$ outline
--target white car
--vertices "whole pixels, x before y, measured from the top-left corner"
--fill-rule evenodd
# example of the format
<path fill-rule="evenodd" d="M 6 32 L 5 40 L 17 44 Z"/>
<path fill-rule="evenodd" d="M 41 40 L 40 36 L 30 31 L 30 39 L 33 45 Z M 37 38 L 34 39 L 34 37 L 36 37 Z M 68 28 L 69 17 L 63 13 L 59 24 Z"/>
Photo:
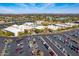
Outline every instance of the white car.
<path fill-rule="evenodd" d="M 17 45 L 17 46 L 23 48 L 24 47 L 23 42 L 18 44 Z"/>

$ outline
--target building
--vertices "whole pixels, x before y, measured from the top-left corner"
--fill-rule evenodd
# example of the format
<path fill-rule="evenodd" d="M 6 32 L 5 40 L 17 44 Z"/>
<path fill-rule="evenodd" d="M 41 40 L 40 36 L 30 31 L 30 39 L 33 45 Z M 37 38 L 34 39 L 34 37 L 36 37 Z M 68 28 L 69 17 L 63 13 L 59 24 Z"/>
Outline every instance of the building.
<path fill-rule="evenodd" d="M 8 31 L 14 33 L 14 36 L 18 36 L 18 32 L 22 31 L 21 30 L 21 28 L 20 30 L 18 25 L 13 25 L 9 27 L 4 29 L 6 31 Z"/>
<path fill-rule="evenodd" d="M 33 28 L 37 29 L 45 29 L 47 27 L 43 26 L 37 26 Z"/>
<path fill-rule="evenodd" d="M 45 29 L 46 28 L 54 30 L 60 29 L 68 27 L 71 27 L 75 25 L 79 25 L 74 23 L 70 23 L 58 24 L 52 24 L 47 26 L 39 25 L 35 24 L 31 22 L 27 22 L 23 24 L 18 26 L 19 25 L 15 25 L 17 24 L 11 26 L 7 28 L 5 28 L 2 30 L 8 31 L 14 33 L 14 36 L 18 36 L 19 32 L 24 32 L 25 30 L 29 30 L 28 31 L 32 29 Z"/>
<path fill-rule="evenodd" d="M 35 24 L 31 22 L 27 22 L 22 25 L 28 26 L 31 26 Z"/>
<path fill-rule="evenodd" d="M 62 27 L 58 26 L 52 25 L 48 25 L 47 29 L 48 28 L 54 30 L 56 30 Z"/>
<path fill-rule="evenodd" d="M 71 27 L 79 24 L 75 23 L 66 23 L 65 24 L 69 26 L 67 27 Z"/>
<path fill-rule="evenodd" d="M 36 24 L 43 24 L 41 23 L 45 21 L 36 21 Z"/>
<path fill-rule="evenodd" d="M 11 26 L 7 28 L 2 29 L 7 32 L 8 31 L 13 33 L 15 35 L 13 36 L 18 36 L 19 32 L 24 32 L 25 28 L 27 30 L 33 29 L 34 28 L 33 23 L 29 22 L 27 22 L 22 25 L 18 25 L 20 26 L 16 25 L 16 24 Z"/>

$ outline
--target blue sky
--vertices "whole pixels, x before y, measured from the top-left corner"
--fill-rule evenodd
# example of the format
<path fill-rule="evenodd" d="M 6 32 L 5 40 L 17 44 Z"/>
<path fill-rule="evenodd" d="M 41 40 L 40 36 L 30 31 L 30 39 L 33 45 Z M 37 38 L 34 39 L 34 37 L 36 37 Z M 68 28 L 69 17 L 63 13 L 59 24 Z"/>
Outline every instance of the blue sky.
<path fill-rule="evenodd" d="M 27 14 L 31 13 L 29 14 L 36 13 L 49 13 L 54 14 L 52 13 L 60 14 L 58 13 L 66 14 L 70 13 L 75 14 L 79 14 L 79 3 L 0 3 L 0 14 Z"/>

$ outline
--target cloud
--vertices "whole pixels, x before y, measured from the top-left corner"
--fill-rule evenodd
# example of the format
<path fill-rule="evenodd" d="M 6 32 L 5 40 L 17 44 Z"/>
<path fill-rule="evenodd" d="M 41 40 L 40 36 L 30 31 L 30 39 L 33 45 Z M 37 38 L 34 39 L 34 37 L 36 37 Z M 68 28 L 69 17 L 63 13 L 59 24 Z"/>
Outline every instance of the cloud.
<path fill-rule="evenodd" d="M 55 7 L 55 3 L 49 3 L 45 5 L 44 8 L 44 9 L 51 8 Z"/>
<path fill-rule="evenodd" d="M 0 13 L 15 13 L 17 11 L 6 7 L 5 7 L 0 6 Z"/>
<path fill-rule="evenodd" d="M 17 14 L 28 13 L 79 13 L 78 9 L 79 11 L 79 4 L 69 4 L 65 3 L 67 4 L 63 4 L 59 5 L 61 4 L 49 3 L 37 3 L 39 4 L 35 3 L 16 3 L 14 4 L 9 4 L 9 6 L 7 5 L 8 6 L 4 5 L 0 5 L 0 13 L 5 13 L 3 14 L 8 13 L 17 13 L 15 14 L 19 13 Z M 10 7 L 10 5 L 11 5 L 11 6 Z"/>
<path fill-rule="evenodd" d="M 26 13 L 31 11 L 31 9 L 28 5 L 20 3 L 18 4 L 14 4 L 17 5 L 13 7 L 5 6 L 0 6 L 0 13 L 5 13 L 3 14 L 8 13 L 14 13 L 12 14 L 19 13 Z"/>

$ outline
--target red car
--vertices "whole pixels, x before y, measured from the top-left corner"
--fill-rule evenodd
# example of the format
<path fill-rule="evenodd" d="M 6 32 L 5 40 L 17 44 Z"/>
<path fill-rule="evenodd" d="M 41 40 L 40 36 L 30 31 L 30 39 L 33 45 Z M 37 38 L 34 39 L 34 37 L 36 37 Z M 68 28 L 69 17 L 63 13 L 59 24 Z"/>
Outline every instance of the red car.
<path fill-rule="evenodd" d="M 54 52 L 52 51 L 49 52 L 51 56 L 55 56 Z"/>
<path fill-rule="evenodd" d="M 17 53 L 24 48 L 16 48 L 16 53 Z"/>

